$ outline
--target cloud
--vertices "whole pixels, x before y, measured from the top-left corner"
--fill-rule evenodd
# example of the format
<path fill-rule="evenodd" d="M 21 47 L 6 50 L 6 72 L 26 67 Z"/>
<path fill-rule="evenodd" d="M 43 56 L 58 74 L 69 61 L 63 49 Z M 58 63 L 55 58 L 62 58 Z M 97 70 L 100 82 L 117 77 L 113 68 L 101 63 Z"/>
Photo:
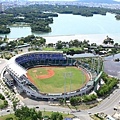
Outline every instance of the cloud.
<path fill-rule="evenodd" d="M 120 2 L 120 0 L 112 0 L 115 1 Z"/>

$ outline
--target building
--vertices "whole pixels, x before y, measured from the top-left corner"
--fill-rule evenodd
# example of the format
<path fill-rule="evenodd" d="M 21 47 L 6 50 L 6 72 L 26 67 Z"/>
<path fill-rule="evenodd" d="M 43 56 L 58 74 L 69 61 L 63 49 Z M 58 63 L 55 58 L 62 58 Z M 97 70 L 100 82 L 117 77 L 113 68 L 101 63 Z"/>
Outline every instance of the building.
<path fill-rule="evenodd" d="M 14 81 L 12 77 L 8 74 L 3 75 L 6 77 L 3 78 L 6 84 L 10 87 L 12 87 L 14 85 Z"/>
<path fill-rule="evenodd" d="M 2 3 L 0 3 L 0 12 L 3 12 L 4 11 L 4 7 Z"/>

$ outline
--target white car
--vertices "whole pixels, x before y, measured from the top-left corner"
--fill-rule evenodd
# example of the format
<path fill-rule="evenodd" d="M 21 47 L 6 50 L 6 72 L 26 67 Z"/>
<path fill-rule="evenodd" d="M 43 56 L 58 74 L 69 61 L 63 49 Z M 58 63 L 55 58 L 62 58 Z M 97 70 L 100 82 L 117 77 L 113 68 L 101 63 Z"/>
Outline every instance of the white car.
<path fill-rule="evenodd" d="M 114 106 L 114 110 L 117 110 L 117 106 Z"/>
<path fill-rule="evenodd" d="M 88 114 L 91 114 L 91 112 L 88 112 Z"/>

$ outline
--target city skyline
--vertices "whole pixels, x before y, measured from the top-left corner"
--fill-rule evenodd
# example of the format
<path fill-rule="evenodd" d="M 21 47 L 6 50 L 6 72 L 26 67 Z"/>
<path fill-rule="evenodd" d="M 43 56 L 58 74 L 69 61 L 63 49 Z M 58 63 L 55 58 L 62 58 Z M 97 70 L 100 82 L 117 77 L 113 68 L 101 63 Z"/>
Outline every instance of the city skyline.
<path fill-rule="evenodd" d="M 91 2 L 104 3 L 110 3 L 114 2 L 112 3 L 116 2 L 120 2 L 120 0 L 105 0 L 107 1 L 101 0 L 1 0 L 1 2 L 9 2 L 14 1 L 12 2 L 17 1 L 21 1 L 19 2 L 24 1 L 74 1 L 87 2 Z"/>

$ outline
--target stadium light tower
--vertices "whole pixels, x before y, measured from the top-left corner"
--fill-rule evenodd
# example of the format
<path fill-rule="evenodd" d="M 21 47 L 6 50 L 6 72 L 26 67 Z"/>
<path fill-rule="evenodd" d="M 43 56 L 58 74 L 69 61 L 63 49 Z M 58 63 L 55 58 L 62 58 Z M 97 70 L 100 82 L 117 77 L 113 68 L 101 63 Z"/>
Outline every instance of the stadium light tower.
<path fill-rule="evenodd" d="M 68 72 L 68 76 L 70 79 L 70 93 L 72 89 L 72 72 Z"/>
<path fill-rule="evenodd" d="M 66 79 L 69 78 L 70 78 L 70 93 L 71 91 L 71 87 L 72 79 L 71 81 L 72 76 L 72 72 L 66 72 L 63 74 L 64 80 L 64 101 L 65 103 L 65 99 L 66 87 Z"/>
<path fill-rule="evenodd" d="M 98 60 L 97 70 L 97 74 L 99 74 L 100 70 L 100 59 L 99 56 L 97 60 Z"/>

